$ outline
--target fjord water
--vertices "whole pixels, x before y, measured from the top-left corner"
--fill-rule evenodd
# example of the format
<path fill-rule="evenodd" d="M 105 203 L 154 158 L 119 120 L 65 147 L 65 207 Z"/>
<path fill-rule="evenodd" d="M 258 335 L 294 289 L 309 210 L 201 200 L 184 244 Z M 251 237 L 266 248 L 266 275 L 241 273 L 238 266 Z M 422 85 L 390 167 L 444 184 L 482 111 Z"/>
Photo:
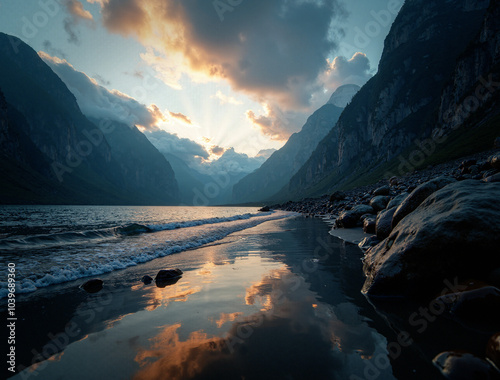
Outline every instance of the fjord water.
<path fill-rule="evenodd" d="M 21 278 L 41 286 L 17 296 L 16 313 L 18 317 L 16 346 L 17 364 L 27 368 L 13 379 L 363 379 L 436 378 L 437 374 L 427 358 L 416 347 L 406 347 L 392 359 L 389 354 L 390 343 L 398 341 L 398 334 L 359 292 L 363 282 L 359 249 L 328 235 L 328 226 L 324 221 L 282 212 L 260 213 L 248 208 L 221 208 L 49 207 L 3 208 L 2 264 L 15 261 Z M 51 271 L 52 275 L 74 273 L 80 267 L 83 274 L 104 268 L 99 276 L 105 283 L 100 293 L 89 294 L 78 288 L 85 278 L 52 284 L 37 282 L 35 277 L 44 278 L 43 271 Z M 176 283 L 161 287 L 143 284 L 140 280 L 145 274 L 154 277 L 158 269 L 181 267 L 184 274 Z M 112 233 L 97 237 L 87 237 L 86 232 L 113 229 L 134 224 L 148 227 L 153 232 L 141 232 L 141 227 L 134 227 L 132 234 Z M 50 236 L 66 234 L 64 239 L 29 240 L 33 235 Z M 67 238 L 68 233 L 84 234 L 82 238 Z M 15 235 L 6 236 L 7 225 Z M 24 241 L 30 248 L 20 249 Z M 5 302 L 0 307 L 5 312 Z"/>

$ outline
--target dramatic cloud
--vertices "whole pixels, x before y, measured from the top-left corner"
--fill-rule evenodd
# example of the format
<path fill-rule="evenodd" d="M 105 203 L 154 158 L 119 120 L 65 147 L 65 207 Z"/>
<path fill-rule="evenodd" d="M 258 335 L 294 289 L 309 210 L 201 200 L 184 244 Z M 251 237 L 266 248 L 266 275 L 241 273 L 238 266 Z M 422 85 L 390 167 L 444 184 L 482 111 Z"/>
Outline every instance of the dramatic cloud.
<path fill-rule="evenodd" d="M 334 25 L 337 19 L 346 15 L 338 0 L 260 0 L 244 1 L 234 6 L 224 2 L 200 0 L 153 0 L 149 1 L 131 0 L 92 0 L 101 4 L 102 23 L 111 31 L 127 36 L 134 34 L 149 50 L 141 57 L 156 69 L 166 84 L 176 84 L 183 72 L 192 76 L 201 75 L 207 78 L 223 79 L 229 82 L 235 90 L 242 91 L 260 101 L 273 101 L 287 109 L 308 107 L 311 95 L 321 86 L 317 83 L 318 76 L 327 68 L 327 59 L 337 47 L 337 38 L 343 31 Z"/>
<path fill-rule="evenodd" d="M 201 158 L 208 159 L 210 155 L 203 146 L 191 140 L 185 138 L 181 138 L 174 134 L 169 133 L 163 130 L 156 130 L 158 131 L 145 132 L 146 136 L 153 145 L 163 154 L 171 154 L 181 159 L 190 166 L 194 166 L 199 165 Z"/>
<path fill-rule="evenodd" d="M 62 80 L 68 87 L 75 96 L 80 108 L 85 115 L 92 118 L 101 119 L 108 119 L 124 123 L 130 126 L 135 125 L 139 125 L 145 128 L 155 128 L 155 124 L 165 118 L 156 106 L 152 105 L 150 109 L 127 95 L 115 90 L 110 91 L 98 84 L 97 81 L 87 76 L 85 73 L 75 70 L 73 66 L 66 61 L 49 55 L 43 52 L 39 52 L 40 56 Z"/>
<path fill-rule="evenodd" d="M 370 71 L 370 63 L 368 58 L 364 53 L 356 52 L 352 58 L 348 60 L 347 58 L 340 56 L 336 57 L 329 65 L 328 70 L 320 76 L 320 80 L 324 83 L 325 88 L 332 91 L 341 85 L 348 84 L 355 84 L 361 86 L 369 79 L 370 79 L 372 75 Z"/>
<path fill-rule="evenodd" d="M 83 8 L 83 6 L 81 2 L 77 0 L 63 0 L 62 2 L 69 16 L 63 20 L 64 29 L 68 35 L 68 42 L 74 44 L 79 45 L 80 43 L 79 33 L 74 28 L 82 21 L 87 23 L 92 26 L 94 25 L 94 20 L 92 14 Z"/>
<path fill-rule="evenodd" d="M 286 141 L 292 133 L 299 131 L 306 119 L 306 115 L 302 113 L 298 113 L 290 111 L 282 111 L 278 105 L 274 104 L 273 105 L 265 104 L 264 106 L 265 114 L 257 116 L 254 111 L 250 110 L 246 112 L 247 119 L 264 135 L 269 137 L 270 139 L 280 141 Z"/>
<path fill-rule="evenodd" d="M 239 101 L 233 97 L 223 94 L 219 89 L 216 94 L 211 97 L 219 99 L 221 105 L 222 104 L 226 104 L 239 105 L 243 104 L 243 102 Z"/>

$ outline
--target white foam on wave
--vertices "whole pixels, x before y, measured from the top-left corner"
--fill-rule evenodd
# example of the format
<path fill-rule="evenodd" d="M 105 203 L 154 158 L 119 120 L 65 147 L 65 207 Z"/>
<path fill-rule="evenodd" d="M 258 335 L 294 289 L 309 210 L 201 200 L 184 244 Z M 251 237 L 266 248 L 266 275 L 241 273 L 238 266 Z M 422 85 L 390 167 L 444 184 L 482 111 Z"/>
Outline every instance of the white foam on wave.
<path fill-rule="evenodd" d="M 164 245 L 152 241 L 145 247 L 126 249 L 116 247 L 110 252 L 95 252 L 95 247 L 92 257 L 80 257 L 77 265 L 72 264 L 64 266 L 64 259 L 53 260 L 54 265 L 48 270 L 43 273 L 33 273 L 34 264 L 18 265 L 17 270 L 18 275 L 30 272 L 29 276 L 17 279 L 16 284 L 16 293 L 28 293 L 33 292 L 40 288 L 93 276 L 100 275 L 133 266 L 172 254 L 200 247 L 204 245 L 224 238 L 232 233 L 253 227 L 266 221 L 281 219 L 295 215 L 294 213 L 276 212 L 277 213 L 246 214 L 228 218 L 224 218 L 226 223 L 220 226 L 214 226 L 209 230 L 203 231 L 201 236 L 191 236 L 188 240 L 171 242 L 163 240 Z M 7 296 L 7 282 L 0 282 L 0 299 Z M 194 224 L 198 226 L 208 224 L 205 218 L 205 223 Z M 164 228 L 157 231 L 165 231 Z M 133 253 L 127 256 L 127 252 Z M 233 223 L 231 221 L 241 221 Z M 156 234 L 152 233 L 150 237 Z M 223 223 L 219 221 L 215 223 Z"/>

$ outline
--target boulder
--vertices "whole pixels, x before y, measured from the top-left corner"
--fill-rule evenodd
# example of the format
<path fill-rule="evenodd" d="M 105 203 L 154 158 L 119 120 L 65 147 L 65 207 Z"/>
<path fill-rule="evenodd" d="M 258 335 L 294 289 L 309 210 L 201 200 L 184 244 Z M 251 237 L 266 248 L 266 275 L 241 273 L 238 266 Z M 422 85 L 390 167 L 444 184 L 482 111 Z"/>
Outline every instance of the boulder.
<path fill-rule="evenodd" d="M 381 187 L 376 189 L 373 194 L 376 196 L 381 195 L 389 195 L 390 193 L 390 187 L 388 186 L 383 186 Z"/>
<path fill-rule="evenodd" d="M 485 360 L 475 356 L 470 353 L 455 351 L 448 351 L 438 355 L 433 359 L 433 363 L 441 372 L 446 379 L 453 380 L 472 380 L 476 379 L 495 380 L 500 378 L 499 374 L 493 366 Z"/>
<path fill-rule="evenodd" d="M 371 250 L 364 260 L 364 271 L 367 277 L 362 292 L 372 295 L 429 295 L 441 290 L 445 279 L 452 281 L 455 277 L 470 278 L 485 280 L 492 268 L 500 267 L 500 255 L 497 250 L 500 245 L 500 225 L 498 221 L 500 213 L 500 183 L 484 183 L 480 181 L 467 180 L 453 183 L 435 192 L 422 202 L 416 210 L 401 221 L 392 231 L 389 237 Z"/>
<path fill-rule="evenodd" d="M 395 176 L 394 176 L 390 178 L 389 181 L 390 186 L 397 186 L 399 183 L 398 178 Z"/>
<path fill-rule="evenodd" d="M 183 273 L 180 269 L 176 268 L 174 269 L 164 270 L 160 270 L 156 276 L 155 278 L 155 282 L 157 287 L 162 288 L 166 287 L 168 285 L 172 285 L 176 283 L 181 277 Z"/>
<path fill-rule="evenodd" d="M 378 195 L 371 199 L 370 204 L 375 211 L 380 211 L 384 210 L 389 202 L 390 198 L 387 196 Z"/>
<path fill-rule="evenodd" d="M 373 208 L 368 205 L 358 205 L 347 211 L 342 212 L 337 219 L 335 223 L 336 227 L 347 228 L 351 228 L 356 227 L 359 221 L 361 216 L 368 213 L 373 214 L 374 212 Z"/>
<path fill-rule="evenodd" d="M 263 207 L 257 211 L 264 212 L 268 212 L 270 211 L 270 207 L 269 206 L 265 206 Z"/>
<path fill-rule="evenodd" d="M 492 168 L 499 170 L 500 170 L 500 153 L 498 153 L 490 157 L 489 161 Z"/>
<path fill-rule="evenodd" d="M 392 228 L 392 222 L 393 216 L 397 208 L 394 207 L 381 212 L 377 215 L 375 232 L 378 239 L 382 240 L 386 238 L 390 235 Z"/>
<path fill-rule="evenodd" d="M 412 212 L 429 196 L 436 191 L 456 181 L 455 179 L 448 177 L 439 177 L 424 183 L 413 190 L 410 194 L 398 207 L 394 215 L 392 223 L 392 228 L 396 227 L 399 222 L 406 216 Z"/>
<path fill-rule="evenodd" d="M 365 218 L 363 222 L 363 231 L 368 234 L 375 234 L 376 226 L 376 220 L 373 218 Z"/>
<path fill-rule="evenodd" d="M 484 325 L 485 323 L 490 325 L 498 323 L 500 316 L 500 290 L 492 286 L 485 286 L 479 288 L 456 293 L 447 294 L 436 299 L 437 302 L 440 302 L 447 306 L 448 310 L 452 315 L 465 322 L 476 323 Z"/>
<path fill-rule="evenodd" d="M 89 293 L 96 293 L 103 289 L 103 281 L 99 279 L 92 279 L 87 281 L 81 285 L 80 286 L 82 289 Z"/>
<path fill-rule="evenodd" d="M 375 236 L 371 236 L 363 239 L 358 245 L 358 247 L 364 251 L 365 251 L 374 246 L 378 244 L 381 241 Z"/>
<path fill-rule="evenodd" d="M 153 278 L 148 275 L 146 275 L 142 277 L 141 281 L 146 285 L 148 285 L 152 283 L 153 279 Z"/>
<path fill-rule="evenodd" d="M 345 199 L 345 193 L 344 193 L 340 191 L 336 191 L 330 196 L 329 201 L 332 202 L 341 201 Z"/>
<path fill-rule="evenodd" d="M 492 183 L 496 182 L 496 183 L 500 182 L 500 173 L 496 173 L 484 179 L 485 182 Z"/>
<path fill-rule="evenodd" d="M 388 204 L 386 208 L 389 209 L 393 208 L 394 207 L 398 207 L 406 198 L 409 194 L 407 192 L 403 192 L 392 199 Z"/>
<path fill-rule="evenodd" d="M 486 356 L 491 362 L 495 364 L 498 369 L 500 369 L 500 333 L 495 333 L 489 340 L 487 344 L 486 352 Z"/>

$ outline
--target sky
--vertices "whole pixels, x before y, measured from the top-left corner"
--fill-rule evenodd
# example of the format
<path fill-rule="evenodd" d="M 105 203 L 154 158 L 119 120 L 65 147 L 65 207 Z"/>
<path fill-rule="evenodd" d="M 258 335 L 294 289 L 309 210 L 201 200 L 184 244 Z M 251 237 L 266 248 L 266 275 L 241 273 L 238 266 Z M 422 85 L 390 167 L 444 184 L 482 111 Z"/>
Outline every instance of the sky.
<path fill-rule="evenodd" d="M 299 131 L 309 115 L 326 103 L 336 87 L 345 84 L 363 85 L 376 72 L 386 35 L 404 0 L 96 0 L 0 0 L 0 31 L 19 37 L 37 51 L 42 58 L 61 77 L 76 96 L 80 107 L 86 116 L 99 117 L 113 115 L 144 130 L 152 131 L 160 129 L 177 136 L 179 141 L 191 141 L 209 153 L 203 159 L 214 159 L 230 149 L 253 156 L 281 148 L 292 133 Z"/>

